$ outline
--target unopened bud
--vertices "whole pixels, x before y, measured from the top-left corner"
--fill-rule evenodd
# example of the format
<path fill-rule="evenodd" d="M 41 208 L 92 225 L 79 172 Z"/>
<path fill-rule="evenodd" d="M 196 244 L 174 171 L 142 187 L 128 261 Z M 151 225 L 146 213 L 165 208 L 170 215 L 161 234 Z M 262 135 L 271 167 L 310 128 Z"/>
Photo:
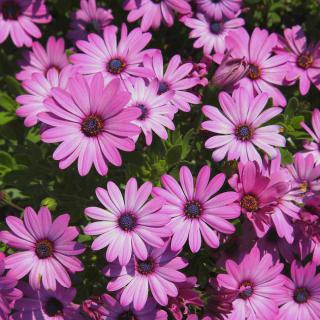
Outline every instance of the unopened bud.
<path fill-rule="evenodd" d="M 57 205 L 57 201 L 55 199 L 48 197 L 44 199 L 41 202 L 41 206 L 43 206 L 47 207 L 50 211 L 54 211 L 56 209 Z"/>

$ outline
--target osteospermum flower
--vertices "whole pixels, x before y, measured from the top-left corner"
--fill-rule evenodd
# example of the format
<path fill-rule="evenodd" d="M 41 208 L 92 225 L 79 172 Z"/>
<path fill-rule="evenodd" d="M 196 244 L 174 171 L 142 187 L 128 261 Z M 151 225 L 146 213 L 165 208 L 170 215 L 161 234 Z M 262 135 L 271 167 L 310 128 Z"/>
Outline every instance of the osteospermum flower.
<path fill-rule="evenodd" d="M 227 274 L 219 274 L 217 278 L 219 285 L 228 289 L 238 291 L 238 296 L 233 302 L 233 310 L 228 319 L 246 320 L 247 319 L 274 319 L 278 313 L 278 307 L 279 303 L 277 299 L 282 292 L 285 279 L 281 274 L 284 265 L 280 263 L 273 264 L 271 254 L 265 254 L 262 258 L 258 249 L 254 247 L 249 254 L 245 256 L 242 262 L 238 264 L 231 260 L 226 261 L 226 268 Z"/>
<path fill-rule="evenodd" d="M 205 55 L 210 55 L 213 50 L 217 53 L 223 54 L 226 48 L 225 38 L 229 34 L 230 30 L 238 28 L 244 25 L 245 21 L 241 18 L 234 18 L 227 20 L 222 20 L 213 18 L 200 13 L 198 13 L 195 18 L 186 18 L 184 21 L 185 25 L 192 29 L 189 38 L 199 38 L 193 43 L 194 48 L 199 48 L 203 47 L 203 51 Z"/>
<path fill-rule="evenodd" d="M 52 320 L 83 320 L 83 318 L 79 312 L 79 305 L 77 305 L 72 302 L 76 294 L 76 289 L 72 288 L 65 288 L 59 285 L 57 287 L 54 291 L 50 290 L 46 290 L 42 285 L 39 290 L 35 290 L 25 283 L 21 282 L 20 281 L 19 286 L 23 293 L 23 298 L 15 302 L 14 307 L 15 312 L 13 314 L 10 319 L 13 320 L 27 320 L 31 319 Z"/>
<path fill-rule="evenodd" d="M 38 116 L 41 122 L 48 124 L 51 127 L 41 134 L 42 141 L 49 143 L 61 142 L 53 155 L 54 159 L 60 161 L 59 165 L 60 169 L 65 169 L 78 159 L 78 173 L 83 176 L 89 173 L 93 164 L 100 175 L 107 175 L 109 161 L 118 167 L 123 163 L 118 149 L 126 151 L 134 151 L 135 145 L 131 138 L 140 133 L 140 129 L 131 122 L 139 117 L 142 112 L 137 108 L 124 109 L 130 98 L 130 93 L 122 91 L 119 78 L 113 80 L 105 87 L 103 77 L 100 72 L 92 80 L 90 86 L 83 76 L 78 75 L 69 80 L 68 91 L 58 88 L 52 88 L 51 93 L 52 98 L 48 98 L 44 103 L 49 113 L 43 113 Z"/>
<path fill-rule="evenodd" d="M 30 47 L 32 44 L 32 37 L 37 38 L 41 38 L 41 31 L 36 25 L 36 23 L 43 24 L 51 22 L 51 17 L 48 13 L 44 0 L 0 0 L 0 43 L 2 43 L 8 38 L 9 34 L 15 46 L 19 47 L 26 46 Z"/>
<path fill-rule="evenodd" d="M 219 101 L 223 114 L 218 108 L 207 105 L 202 108 L 203 113 L 211 120 L 202 123 L 202 128 L 211 132 L 217 133 L 216 135 L 208 139 L 204 146 L 209 149 L 215 149 L 212 154 L 213 161 L 220 161 L 227 156 L 227 160 L 236 160 L 240 159 L 244 164 L 248 161 L 256 161 L 261 165 L 262 159 L 255 147 L 258 147 L 274 158 L 277 154 L 275 147 L 284 147 L 286 142 L 284 137 L 279 134 L 280 126 L 276 125 L 261 126 L 266 122 L 281 113 L 281 108 L 274 107 L 264 110 L 268 100 L 268 94 L 262 93 L 253 98 L 249 94 L 243 87 L 233 93 L 233 98 L 225 92 L 219 93 Z"/>
<path fill-rule="evenodd" d="M 234 18 L 239 11 L 242 3 L 242 0 L 213 0 L 215 1 L 209 0 L 195 0 L 195 2 L 199 11 L 211 17 L 214 17 L 216 20 L 220 20 L 224 17 L 231 19 Z"/>
<path fill-rule="evenodd" d="M 35 289 L 39 289 L 41 282 L 45 289 L 56 290 L 56 281 L 68 289 L 71 285 L 70 277 L 67 271 L 73 272 L 83 271 L 83 266 L 79 259 L 74 257 L 84 252 L 85 248 L 80 244 L 72 240 L 78 236 L 77 228 L 67 226 L 71 217 L 67 214 L 60 215 L 53 221 L 49 210 L 45 207 L 40 208 L 38 215 L 31 207 L 27 207 L 24 211 L 24 216 L 23 220 L 13 216 L 6 217 L 6 223 L 12 232 L 2 231 L 0 234 L 1 241 L 21 251 L 5 257 L 5 265 L 6 269 L 10 269 L 8 275 L 16 278 L 21 279 L 29 273 L 29 283 Z"/>
<path fill-rule="evenodd" d="M 90 217 L 100 221 L 89 224 L 85 229 L 85 233 L 91 235 L 100 235 L 94 241 L 92 245 L 93 250 L 98 250 L 107 246 L 106 259 L 112 263 L 118 257 L 121 265 L 127 265 L 133 254 L 142 260 L 147 259 L 148 254 L 146 244 L 156 247 L 161 247 L 165 244 L 161 237 L 169 237 L 171 233 L 166 226 L 169 221 L 169 217 L 161 211 L 163 203 L 162 199 L 157 198 L 147 201 L 152 191 L 152 184 L 148 182 L 144 183 L 138 190 L 136 178 L 131 178 L 126 185 L 124 199 L 119 189 L 116 184 L 110 181 L 107 185 L 107 190 L 100 188 L 96 188 L 96 195 L 105 208 L 91 207 L 85 209 L 85 214 Z"/>
<path fill-rule="evenodd" d="M 273 33 L 269 35 L 267 30 L 255 28 L 250 38 L 246 30 L 242 28 L 235 30 L 231 30 L 226 38 L 226 46 L 232 58 L 241 59 L 245 58 L 250 67 L 246 77 L 240 80 L 237 85 L 244 87 L 253 95 L 266 91 L 273 100 L 274 106 L 286 106 L 286 99 L 276 85 L 283 85 L 285 76 L 288 69 L 287 62 L 287 58 L 283 55 L 272 55 L 272 50 L 278 44 L 277 35 Z"/>
<path fill-rule="evenodd" d="M 88 33 L 94 33 L 101 34 L 105 28 L 112 22 L 113 18 L 112 11 L 109 9 L 107 10 L 96 5 L 96 0 L 81 0 L 80 5 L 80 9 L 72 13 L 71 19 L 70 29 L 71 29 L 68 33 L 68 37 L 74 41 L 87 39 Z"/>
<path fill-rule="evenodd" d="M 161 179 L 164 188 L 154 188 L 153 194 L 161 197 L 168 203 L 164 206 L 163 211 L 168 213 L 172 219 L 169 225 L 173 232 L 171 247 L 174 251 L 180 250 L 189 238 L 189 247 L 193 253 L 200 251 L 202 237 L 209 246 L 216 249 L 220 243 L 217 232 L 228 234 L 235 232 L 235 228 L 227 219 L 237 218 L 240 214 L 239 206 L 235 202 L 238 198 L 237 192 L 226 192 L 213 196 L 216 193 L 221 189 L 225 180 L 225 175 L 221 173 L 217 175 L 210 180 L 210 168 L 207 166 L 202 167 L 199 173 L 194 187 L 193 177 L 189 169 L 184 165 L 180 170 L 180 184 L 170 175 L 163 175 Z"/>
<path fill-rule="evenodd" d="M 179 294 L 176 284 L 186 281 L 186 276 L 182 273 L 177 271 L 189 265 L 184 259 L 177 256 L 179 252 L 174 252 L 170 250 L 170 243 L 168 242 L 161 248 L 152 248 L 148 247 L 148 255 L 147 259 L 141 260 L 133 256 L 128 265 L 121 268 L 121 266 L 117 263 L 108 264 L 104 271 L 105 275 L 112 278 L 107 285 L 108 291 L 117 291 L 121 289 L 120 296 L 120 302 L 122 306 L 127 306 L 133 303 L 133 307 L 139 311 L 145 307 L 148 297 L 150 288 L 151 294 L 160 305 L 165 306 L 168 304 L 168 297 L 175 297 Z"/>
<path fill-rule="evenodd" d="M 115 78 L 119 78 L 123 80 L 138 77 L 148 77 L 152 76 L 152 71 L 147 69 L 141 65 L 144 55 L 151 52 L 144 49 L 151 40 L 151 34 L 142 32 L 140 28 L 136 28 L 129 33 L 124 23 L 121 30 L 121 37 L 118 44 L 117 39 L 117 28 L 114 26 L 108 26 L 104 29 L 103 38 L 95 34 L 90 34 L 87 41 L 77 41 L 77 47 L 85 53 L 79 53 L 73 54 L 70 58 L 71 62 L 75 64 L 79 67 L 79 72 L 86 75 L 92 75 L 101 72 L 106 80 L 110 80 Z"/>
<path fill-rule="evenodd" d="M 162 139 L 165 140 L 169 137 L 166 128 L 173 130 L 175 129 L 174 124 L 171 119 L 172 119 L 176 110 L 170 103 L 170 102 L 174 96 L 174 91 L 172 90 L 159 94 L 160 84 L 155 78 L 148 86 L 143 79 L 140 78 L 135 80 L 135 84 L 127 83 L 127 88 L 131 95 L 131 99 L 128 105 L 128 109 L 133 107 L 138 108 L 141 112 L 140 116 L 132 122 L 139 127 L 140 127 L 145 136 L 146 142 L 147 145 L 151 145 L 153 138 L 153 132 Z"/>
<path fill-rule="evenodd" d="M 124 6 L 125 9 L 131 11 L 128 15 L 128 22 L 133 22 L 141 18 L 141 28 L 144 32 L 150 29 L 150 28 L 157 29 L 159 28 L 161 23 L 164 22 L 167 26 L 171 27 L 174 23 L 174 13 L 177 12 L 184 15 L 191 13 L 191 7 L 187 0 L 129 0 Z"/>
<path fill-rule="evenodd" d="M 316 274 L 316 265 L 313 263 L 308 263 L 305 267 L 301 266 L 299 262 L 295 261 L 291 265 L 291 279 L 286 278 L 285 287 L 280 299 L 281 306 L 277 320 L 290 320 L 294 319 L 299 320 L 304 320 L 306 319 L 315 320 L 319 319 L 320 301 L 320 274 Z"/>
<path fill-rule="evenodd" d="M 200 80 L 198 77 L 189 77 L 190 72 L 193 70 L 193 64 L 189 63 L 181 64 L 181 59 L 180 55 L 176 55 L 171 58 L 168 64 L 166 71 L 164 73 L 163 62 L 163 58 L 160 50 L 151 57 L 147 56 L 144 60 L 144 65 L 149 69 L 153 69 L 155 77 L 159 83 L 159 87 L 158 94 L 162 94 L 168 91 L 173 91 L 174 95 L 170 102 L 174 107 L 183 111 L 188 112 L 190 111 L 190 104 L 200 104 L 200 98 L 193 93 L 186 91 L 192 88 L 199 84 Z"/>
<path fill-rule="evenodd" d="M 45 48 L 38 42 L 33 42 L 31 50 L 24 53 L 24 60 L 19 62 L 22 69 L 16 76 L 17 80 L 23 81 L 32 78 L 33 73 L 39 73 L 47 77 L 47 73 L 51 68 L 55 68 L 57 71 L 61 71 L 64 67 L 68 65 L 67 56 L 65 52 L 65 47 L 64 38 L 56 38 L 52 36 L 48 40 Z"/>

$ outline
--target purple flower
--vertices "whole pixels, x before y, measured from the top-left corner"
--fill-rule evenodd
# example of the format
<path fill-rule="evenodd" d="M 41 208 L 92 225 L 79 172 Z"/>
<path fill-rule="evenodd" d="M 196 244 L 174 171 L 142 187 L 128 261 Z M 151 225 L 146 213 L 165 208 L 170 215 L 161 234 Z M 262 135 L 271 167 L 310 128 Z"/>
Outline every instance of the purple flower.
<path fill-rule="evenodd" d="M 213 17 L 217 20 L 221 20 L 224 17 L 231 19 L 234 18 L 239 11 L 243 0 L 195 0 L 195 2 L 199 11 L 211 17 Z"/>

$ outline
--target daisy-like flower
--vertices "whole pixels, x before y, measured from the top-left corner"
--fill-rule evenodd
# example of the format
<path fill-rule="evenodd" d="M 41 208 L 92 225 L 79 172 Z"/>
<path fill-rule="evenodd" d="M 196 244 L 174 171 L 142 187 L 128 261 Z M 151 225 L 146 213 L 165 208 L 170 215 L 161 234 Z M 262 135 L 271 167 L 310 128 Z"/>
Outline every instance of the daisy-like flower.
<path fill-rule="evenodd" d="M 230 30 L 234 29 L 239 28 L 245 24 L 244 19 L 240 18 L 234 18 L 227 20 L 218 20 L 213 17 L 207 16 L 201 13 L 197 13 L 196 18 L 186 18 L 184 22 L 189 28 L 193 29 L 190 34 L 189 38 L 197 38 L 193 45 L 194 48 L 199 48 L 203 47 L 203 51 L 205 55 L 210 55 L 213 50 L 217 53 L 223 54 L 226 48 L 226 44 L 225 40 L 227 35 L 229 34 Z"/>
<path fill-rule="evenodd" d="M 312 124 L 313 130 L 308 127 L 303 121 L 301 125 L 309 134 L 312 138 L 313 139 L 312 141 L 308 141 L 304 143 L 304 147 L 307 151 L 306 150 L 305 154 L 312 154 L 314 158 L 317 165 L 320 164 L 320 110 L 316 109 L 315 108 L 312 114 Z"/>
<path fill-rule="evenodd" d="M 49 113 L 42 113 L 38 115 L 40 121 L 47 124 L 51 127 L 43 132 L 41 136 L 42 141 L 49 143 L 61 142 L 52 157 L 59 162 L 59 169 L 65 169 L 78 159 L 78 171 L 81 176 L 88 174 L 93 164 L 100 175 L 106 175 L 108 170 L 107 162 L 119 166 L 123 163 L 118 149 L 126 151 L 133 151 L 135 147 L 132 137 L 140 134 L 140 129 L 131 122 L 139 117 L 142 112 L 137 108 L 124 109 L 130 98 L 130 94 L 122 90 L 119 79 L 114 79 L 105 87 L 102 74 L 99 73 L 93 77 L 90 86 L 83 76 L 78 75 L 69 80 L 68 91 L 58 88 L 52 88 L 51 93 L 52 98 L 48 98 L 44 103 Z"/>
<path fill-rule="evenodd" d="M 10 255 L 5 258 L 5 265 L 6 269 L 10 269 L 8 275 L 20 280 L 29 273 L 29 283 L 35 289 L 39 289 L 41 282 L 45 289 L 56 290 L 56 281 L 68 289 L 71 285 L 70 277 L 67 271 L 73 272 L 83 271 L 83 266 L 79 259 L 74 257 L 84 252 L 85 248 L 80 244 L 72 240 L 78 236 L 78 232 L 76 228 L 67 226 L 71 217 L 67 214 L 60 215 L 53 221 L 49 210 L 45 207 L 40 208 L 38 215 L 31 207 L 27 207 L 24 211 L 24 218 L 23 220 L 13 216 L 6 217 L 6 223 L 12 232 L 4 231 L 0 232 L 0 240 L 8 245 L 21 251 Z"/>
<path fill-rule="evenodd" d="M 38 73 L 42 74 L 46 76 L 48 71 L 52 68 L 54 68 L 58 71 L 61 71 L 64 67 L 68 65 L 67 56 L 65 52 L 65 46 L 64 39 L 60 38 L 56 39 L 55 37 L 51 36 L 48 40 L 45 48 L 38 42 L 33 42 L 31 50 L 24 52 L 24 59 L 19 63 L 22 69 L 16 76 L 17 80 L 23 81 L 32 78 L 33 73 Z"/>
<path fill-rule="evenodd" d="M 241 59 L 245 58 L 247 63 L 249 64 L 249 69 L 246 76 L 237 83 L 238 86 L 244 87 L 253 95 L 266 91 L 273 100 L 274 106 L 280 106 L 284 107 L 286 104 L 286 100 L 284 96 L 281 92 L 275 85 L 283 85 L 285 76 L 288 69 L 287 58 L 283 55 L 272 55 L 272 51 L 278 43 L 278 36 L 274 33 L 269 35 L 267 30 L 255 28 L 250 38 L 246 30 L 242 28 L 235 30 L 231 30 L 226 38 L 226 46 L 232 58 Z"/>
<path fill-rule="evenodd" d="M 47 112 L 48 110 L 45 105 L 44 101 L 51 96 L 51 88 L 57 88 L 66 89 L 69 79 L 74 75 L 76 70 L 74 66 L 69 65 L 60 72 L 55 68 L 51 68 L 47 73 L 46 76 L 41 73 L 36 73 L 32 74 L 30 79 L 25 80 L 22 84 L 22 86 L 27 93 L 17 97 L 16 100 L 21 106 L 16 110 L 16 114 L 20 117 L 25 118 L 24 123 L 25 127 L 31 127 L 38 123 L 38 115 L 42 112 Z"/>
<path fill-rule="evenodd" d="M 308 46 L 306 37 L 300 25 L 295 27 L 285 29 L 284 33 L 285 39 L 280 39 L 280 49 L 276 51 L 287 59 L 289 67 L 286 77 L 287 82 L 294 82 L 299 79 L 299 90 L 302 95 L 306 95 L 309 91 L 311 83 L 313 83 L 319 91 L 320 89 L 320 42 Z"/>
<path fill-rule="evenodd" d="M 319 319 L 320 301 L 320 274 L 316 274 L 316 265 L 313 263 L 308 263 L 305 267 L 301 266 L 299 262 L 295 261 L 291 264 L 291 279 L 286 278 L 285 287 L 281 296 L 280 302 L 282 305 L 280 308 L 279 314 L 276 320 L 290 320 L 294 319 L 299 320 L 315 320 Z"/>
<path fill-rule="evenodd" d="M 284 265 L 280 263 L 273 264 L 271 254 L 265 254 L 262 258 L 258 249 L 254 247 L 250 253 L 246 255 L 242 262 L 238 264 L 231 260 L 226 261 L 226 268 L 227 274 L 219 274 L 217 278 L 219 285 L 225 288 L 238 291 L 238 296 L 233 302 L 233 310 L 228 319 L 246 320 L 247 319 L 274 319 L 278 313 L 279 298 L 283 290 L 283 286 L 285 279 L 281 274 Z"/>
<path fill-rule="evenodd" d="M 219 162 L 227 156 L 227 160 L 236 160 L 240 159 L 243 164 L 249 161 L 257 161 L 261 166 L 262 162 L 260 154 L 256 151 L 256 146 L 273 158 L 278 154 L 274 147 L 284 147 L 286 142 L 285 138 L 279 134 L 280 126 L 276 125 L 261 126 L 266 122 L 282 112 L 282 108 L 274 107 L 264 110 L 268 100 L 268 94 L 264 93 L 259 94 L 253 99 L 243 87 L 234 92 L 232 97 L 224 91 L 219 94 L 219 101 L 223 114 L 218 108 L 207 105 L 202 108 L 202 112 L 211 120 L 202 123 L 202 128 L 216 134 L 205 142 L 205 147 L 209 149 L 215 149 L 212 154 L 213 161 Z"/>
<path fill-rule="evenodd" d="M 180 250 L 189 238 L 189 245 L 192 252 L 195 253 L 201 249 L 202 236 L 204 240 L 210 247 L 215 248 L 219 247 L 220 242 L 217 232 L 228 234 L 235 232 L 235 227 L 226 219 L 232 219 L 237 218 L 240 214 L 240 210 L 239 205 L 234 202 L 239 199 L 236 192 L 224 192 L 214 196 L 223 186 L 225 179 L 225 175 L 221 173 L 217 175 L 210 180 L 210 168 L 207 166 L 202 167 L 198 175 L 194 186 L 193 176 L 187 167 L 183 166 L 180 170 L 180 184 L 170 175 L 163 175 L 161 179 L 164 188 L 155 187 L 153 193 L 154 195 L 162 197 L 166 202 L 162 210 L 170 215 L 171 220 L 168 226 L 173 230 L 173 235 L 171 243 L 171 248 L 175 251 Z"/>
<path fill-rule="evenodd" d="M 243 0 L 195 0 L 195 2 L 199 11 L 211 17 L 213 17 L 217 20 L 220 20 L 225 17 L 229 19 L 230 19 L 234 18 L 239 11 Z"/>
<path fill-rule="evenodd" d="M 104 28 L 111 24 L 113 18 L 112 11 L 109 9 L 107 10 L 96 5 L 96 0 L 81 0 L 80 5 L 80 9 L 71 14 L 71 19 L 70 30 L 68 33 L 69 38 L 74 41 L 87 39 L 88 33 L 95 33 L 100 34 L 103 32 Z"/>
<path fill-rule="evenodd" d="M 190 5 L 187 0 L 129 0 L 124 6 L 125 9 L 130 11 L 127 18 L 128 22 L 133 22 L 141 18 L 141 27 L 143 31 L 147 31 L 151 28 L 158 29 L 163 21 L 170 28 L 174 23 L 174 13 L 176 12 L 185 15 L 191 13 L 192 10 Z"/>
<path fill-rule="evenodd" d="M 48 13 L 44 0 L 0 0 L 0 43 L 2 43 L 8 38 L 9 34 L 15 46 L 20 47 L 24 46 L 31 47 L 32 43 L 32 37 L 37 38 L 41 38 L 41 31 L 35 24 L 45 24 L 51 22 L 51 17 Z"/>
<path fill-rule="evenodd" d="M 178 270 L 185 268 L 188 264 L 183 258 L 176 256 L 179 254 L 170 250 L 169 240 L 162 248 L 152 248 L 148 247 L 148 256 L 146 260 L 141 260 L 133 256 L 128 265 L 121 268 L 121 266 L 117 263 L 108 264 L 104 271 L 105 275 L 112 278 L 107 285 L 107 290 L 112 291 L 117 291 L 121 289 L 120 296 L 120 302 L 122 306 L 127 306 L 133 303 L 133 307 L 139 311 L 145 307 L 148 297 L 150 288 L 151 294 L 160 305 L 165 306 L 168 304 L 168 297 L 177 297 L 178 291 L 176 283 L 180 283 L 186 281 L 186 276 Z"/>
<path fill-rule="evenodd" d="M 131 95 L 131 99 L 128 105 L 128 110 L 133 107 L 138 108 L 141 112 L 140 116 L 135 120 L 132 123 L 140 127 L 145 136 L 146 142 L 147 145 L 151 145 L 153 138 L 153 132 L 162 139 L 165 140 L 169 137 L 166 128 L 174 131 L 175 126 L 171 119 L 172 119 L 176 110 L 170 103 L 170 102 L 174 96 L 174 90 L 167 91 L 161 94 L 158 94 L 160 90 L 160 83 L 155 79 L 147 86 L 142 78 L 137 78 L 134 83 L 135 84 L 127 83 L 127 88 Z"/>
<path fill-rule="evenodd" d="M 190 110 L 190 104 L 200 104 L 200 98 L 193 93 L 186 91 L 192 88 L 199 84 L 200 80 L 199 77 L 189 77 L 190 72 L 193 70 L 193 63 L 188 63 L 182 64 L 180 55 L 176 55 L 172 57 L 168 64 L 166 71 L 164 73 L 163 63 L 163 59 L 161 51 L 157 51 L 152 57 L 148 56 L 144 58 L 144 64 L 148 69 L 152 69 L 156 78 L 159 83 L 158 95 L 164 93 L 170 90 L 174 92 L 174 95 L 170 102 L 174 107 L 188 113 Z"/>
<path fill-rule="evenodd" d="M 19 286 L 23 293 L 23 298 L 15 302 L 14 309 L 15 311 L 10 319 L 13 320 L 28 320 L 32 319 L 51 320 L 85 320 L 79 313 L 79 305 L 77 305 L 72 302 L 76 294 L 76 289 L 72 288 L 65 288 L 59 285 L 57 287 L 54 291 L 50 290 L 46 290 L 42 285 L 38 290 L 35 290 L 25 283 L 20 281 Z"/>
<path fill-rule="evenodd" d="M 150 49 L 146 50 L 144 49 L 151 40 L 151 34 L 142 32 L 140 28 L 136 28 L 129 33 L 125 24 L 122 24 L 121 37 L 117 44 L 117 28 L 114 26 L 108 26 L 104 29 L 103 38 L 95 34 L 90 34 L 87 41 L 81 40 L 77 42 L 77 47 L 85 53 L 78 53 L 71 55 L 70 60 L 79 67 L 79 72 L 86 75 L 92 75 L 101 72 L 106 80 L 110 80 L 115 78 L 119 78 L 123 80 L 138 77 L 149 77 L 153 75 L 152 71 L 147 69 L 141 65 L 143 58 L 146 54 L 150 53 Z"/>
<path fill-rule="evenodd" d="M 133 254 L 142 260 L 146 260 L 148 255 L 146 243 L 154 247 L 161 248 L 164 244 L 162 238 L 170 236 L 171 233 L 166 226 L 169 221 L 169 217 L 161 211 L 163 204 L 163 200 L 158 198 L 148 201 L 152 190 L 152 185 L 149 181 L 145 183 L 138 189 L 137 182 L 135 178 L 131 178 L 127 183 L 125 190 L 125 195 L 124 199 L 118 187 L 111 180 L 107 185 L 107 190 L 100 188 L 96 188 L 96 194 L 101 203 L 105 206 L 105 210 L 98 207 L 90 207 L 85 209 L 85 214 L 90 217 L 99 221 L 89 224 L 85 229 L 85 233 L 91 235 L 100 235 L 94 241 L 92 245 L 92 250 L 98 250 L 108 246 L 106 257 L 107 261 L 112 262 L 118 257 L 121 265 L 127 265 Z"/>

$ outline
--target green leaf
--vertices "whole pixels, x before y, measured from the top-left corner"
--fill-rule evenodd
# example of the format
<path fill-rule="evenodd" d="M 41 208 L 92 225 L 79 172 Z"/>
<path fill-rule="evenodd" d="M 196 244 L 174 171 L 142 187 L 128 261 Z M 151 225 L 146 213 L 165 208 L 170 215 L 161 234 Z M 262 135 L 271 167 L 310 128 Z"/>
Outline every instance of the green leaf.
<path fill-rule="evenodd" d="M 10 112 L 0 112 L 0 125 L 4 125 L 16 119 L 16 116 L 14 115 Z"/>
<path fill-rule="evenodd" d="M 304 116 L 296 116 L 292 118 L 290 124 L 291 122 L 291 124 L 294 129 L 300 129 L 301 127 L 300 123 L 304 121 Z"/>
<path fill-rule="evenodd" d="M 293 163 L 293 155 L 286 149 L 280 148 L 280 149 L 282 164 L 285 165 Z"/>
<path fill-rule="evenodd" d="M 285 115 L 287 120 L 289 120 L 293 117 L 295 113 L 298 108 L 299 104 L 299 100 L 295 97 L 291 97 L 285 109 L 284 114 Z"/>
<path fill-rule="evenodd" d="M 169 149 L 169 150 L 167 154 L 167 162 L 169 166 L 176 164 L 181 159 L 182 151 L 182 145 L 176 145 Z"/>
<path fill-rule="evenodd" d="M 11 155 L 6 152 L 2 151 L 0 151 L 0 164 L 1 166 L 6 167 L 12 169 L 15 167 L 15 161 L 11 156 Z"/>
<path fill-rule="evenodd" d="M 16 109 L 16 102 L 10 97 L 5 93 L 1 92 L 0 95 L 0 106 L 7 111 L 10 111 L 14 113 Z"/>

